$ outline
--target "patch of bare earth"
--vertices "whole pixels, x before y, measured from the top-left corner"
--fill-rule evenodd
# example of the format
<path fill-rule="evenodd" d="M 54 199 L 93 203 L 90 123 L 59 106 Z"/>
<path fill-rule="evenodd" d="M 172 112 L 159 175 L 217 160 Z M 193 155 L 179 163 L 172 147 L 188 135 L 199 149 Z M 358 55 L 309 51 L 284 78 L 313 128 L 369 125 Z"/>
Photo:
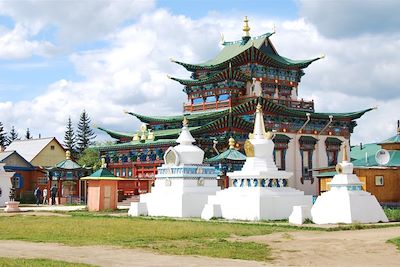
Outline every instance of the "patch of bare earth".
<path fill-rule="evenodd" d="M 297 231 L 285 233 L 276 233 L 269 235 L 234 238 L 237 240 L 251 241 L 268 244 L 272 250 L 273 264 L 279 266 L 400 266 L 400 254 L 395 245 L 385 242 L 389 239 L 400 236 L 400 227 L 390 227 L 388 228 L 329 232 L 315 231 Z"/>

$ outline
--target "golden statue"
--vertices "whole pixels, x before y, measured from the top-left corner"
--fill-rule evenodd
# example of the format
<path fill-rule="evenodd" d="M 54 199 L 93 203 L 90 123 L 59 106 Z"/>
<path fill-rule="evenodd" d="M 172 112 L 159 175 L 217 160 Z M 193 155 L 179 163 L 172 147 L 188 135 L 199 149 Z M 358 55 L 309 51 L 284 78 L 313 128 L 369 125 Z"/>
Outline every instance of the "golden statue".
<path fill-rule="evenodd" d="M 245 152 L 247 157 L 254 157 L 255 153 L 254 152 L 254 147 L 252 143 L 251 144 L 250 140 L 246 140 L 244 146 Z"/>

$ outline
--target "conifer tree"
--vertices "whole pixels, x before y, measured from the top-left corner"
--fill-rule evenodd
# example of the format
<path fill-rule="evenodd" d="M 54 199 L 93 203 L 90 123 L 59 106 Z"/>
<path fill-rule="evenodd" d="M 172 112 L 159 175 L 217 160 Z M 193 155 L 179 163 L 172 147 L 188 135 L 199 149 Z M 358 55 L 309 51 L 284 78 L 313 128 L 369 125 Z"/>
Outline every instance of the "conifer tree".
<path fill-rule="evenodd" d="M 74 131 L 72 124 L 71 118 L 69 116 L 68 120 L 64 137 L 64 144 L 67 149 L 68 150 L 72 153 L 74 153 L 76 145 L 75 140 L 76 142 L 76 139 Z"/>
<path fill-rule="evenodd" d="M 5 131 L 4 130 L 3 124 L 0 121 L 0 147 L 1 145 L 4 149 L 5 146 L 7 146 L 7 136 Z"/>
<path fill-rule="evenodd" d="M 32 136 L 31 136 L 29 128 L 28 127 L 25 135 L 25 137 L 27 140 L 32 139 Z"/>
<path fill-rule="evenodd" d="M 13 125 L 9 133 L 8 140 L 8 145 L 13 142 L 13 141 L 18 139 L 18 134 L 15 129 Z"/>
<path fill-rule="evenodd" d="M 82 113 L 81 113 L 77 128 L 77 149 L 80 154 L 87 148 L 92 144 L 96 136 L 90 126 L 91 121 L 88 115 L 84 109 Z"/>

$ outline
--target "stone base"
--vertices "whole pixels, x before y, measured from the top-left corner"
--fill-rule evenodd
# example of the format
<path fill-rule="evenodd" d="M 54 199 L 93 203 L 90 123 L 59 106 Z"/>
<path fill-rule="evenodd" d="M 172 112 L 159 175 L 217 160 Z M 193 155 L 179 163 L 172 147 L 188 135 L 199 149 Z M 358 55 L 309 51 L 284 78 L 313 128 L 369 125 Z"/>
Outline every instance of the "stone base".
<path fill-rule="evenodd" d="M 312 219 L 314 223 L 318 224 L 357 223 L 367 223 L 388 222 L 388 219 L 379 203 L 375 197 L 369 193 L 364 191 L 333 190 L 324 193 L 318 197 L 314 205 L 311 210 Z"/>
<path fill-rule="evenodd" d="M 209 220 L 213 218 L 222 218 L 221 206 L 218 204 L 206 204 L 201 214 L 201 218 L 207 220 Z"/>
<path fill-rule="evenodd" d="M 128 216 L 134 216 L 132 217 L 140 216 L 144 216 L 148 215 L 147 207 L 146 203 L 136 202 L 131 202 L 130 208 L 129 208 L 128 212 Z"/>
<path fill-rule="evenodd" d="M 305 221 L 307 219 L 311 219 L 311 206 L 294 206 L 293 209 L 292 213 L 289 217 L 289 223 L 295 224 L 298 225 L 302 225 Z"/>
<path fill-rule="evenodd" d="M 183 188 L 164 188 L 161 190 L 155 190 L 151 193 L 141 195 L 140 201 L 137 206 L 131 206 L 132 211 L 128 214 L 132 216 L 138 216 L 134 214 L 145 215 L 140 213 L 142 205 L 146 206 L 148 216 L 184 217 L 200 217 L 209 195 L 214 195 L 216 191 L 221 189 L 216 186 L 214 187 L 192 187 L 181 189 Z"/>
<path fill-rule="evenodd" d="M 14 201 L 8 201 L 10 202 L 5 202 L 6 208 L 5 206 L 4 212 L 10 213 L 11 212 L 19 212 L 21 211 L 19 207 L 20 202 Z"/>
<path fill-rule="evenodd" d="M 230 188 L 217 192 L 216 196 L 210 196 L 206 207 L 210 210 L 209 205 L 219 205 L 221 213 L 221 217 L 226 219 L 249 220 L 255 221 L 262 220 L 276 220 L 287 219 L 292 212 L 294 206 L 300 205 L 311 206 L 312 204 L 312 196 L 304 195 L 304 193 L 295 189 L 286 187 L 282 188 L 231 187 Z M 203 213 L 208 215 L 203 218 L 208 219 L 214 217 L 219 217 L 217 213 L 210 215 L 206 209 Z"/>

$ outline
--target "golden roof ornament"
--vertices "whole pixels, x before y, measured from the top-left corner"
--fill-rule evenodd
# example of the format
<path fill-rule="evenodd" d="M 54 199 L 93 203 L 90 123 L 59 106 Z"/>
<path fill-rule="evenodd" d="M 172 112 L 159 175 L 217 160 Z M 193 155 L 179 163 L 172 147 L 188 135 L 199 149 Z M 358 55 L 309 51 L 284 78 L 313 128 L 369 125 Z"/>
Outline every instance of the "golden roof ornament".
<path fill-rule="evenodd" d="M 398 120 L 397 123 L 397 135 L 400 135 L 400 120 Z"/>
<path fill-rule="evenodd" d="M 243 36 L 248 37 L 251 35 L 249 34 L 250 28 L 248 24 L 249 21 L 246 15 L 244 18 L 244 23 L 243 30 L 245 34 L 245 35 Z"/>
<path fill-rule="evenodd" d="M 70 160 L 71 158 L 71 153 L 68 149 L 66 152 L 66 160 Z"/>
<path fill-rule="evenodd" d="M 254 152 L 254 145 L 249 141 L 251 140 L 246 140 L 244 146 L 245 153 L 247 157 L 254 157 L 255 153 Z"/>
<path fill-rule="evenodd" d="M 154 133 L 153 130 L 152 132 L 150 128 L 148 131 L 148 137 L 146 137 L 150 140 L 154 140 L 155 136 L 154 137 Z"/>
<path fill-rule="evenodd" d="M 229 146 L 229 149 L 234 149 L 235 145 L 235 141 L 234 138 L 230 137 L 228 141 L 229 143 L 228 142 Z"/>
<path fill-rule="evenodd" d="M 101 161 L 101 168 L 106 168 L 107 166 L 107 162 L 106 164 L 105 158 L 106 157 L 102 156 Z"/>
<path fill-rule="evenodd" d="M 144 122 L 140 127 L 141 132 L 143 133 L 147 131 L 147 126 Z"/>
<path fill-rule="evenodd" d="M 349 161 L 347 150 L 347 144 L 344 144 L 343 152 L 343 156 L 342 160 L 343 162 L 347 161 L 345 162 Z"/>
<path fill-rule="evenodd" d="M 189 126 L 189 122 L 186 117 L 184 117 L 182 123 L 183 127 L 188 127 Z"/>
<path fill-rule="evenodd" d="M 137 133 L 135 133 L 132 139 L 132 141 L 139 141 L 140 137 L 139 139 L 139 134 Z"/>

